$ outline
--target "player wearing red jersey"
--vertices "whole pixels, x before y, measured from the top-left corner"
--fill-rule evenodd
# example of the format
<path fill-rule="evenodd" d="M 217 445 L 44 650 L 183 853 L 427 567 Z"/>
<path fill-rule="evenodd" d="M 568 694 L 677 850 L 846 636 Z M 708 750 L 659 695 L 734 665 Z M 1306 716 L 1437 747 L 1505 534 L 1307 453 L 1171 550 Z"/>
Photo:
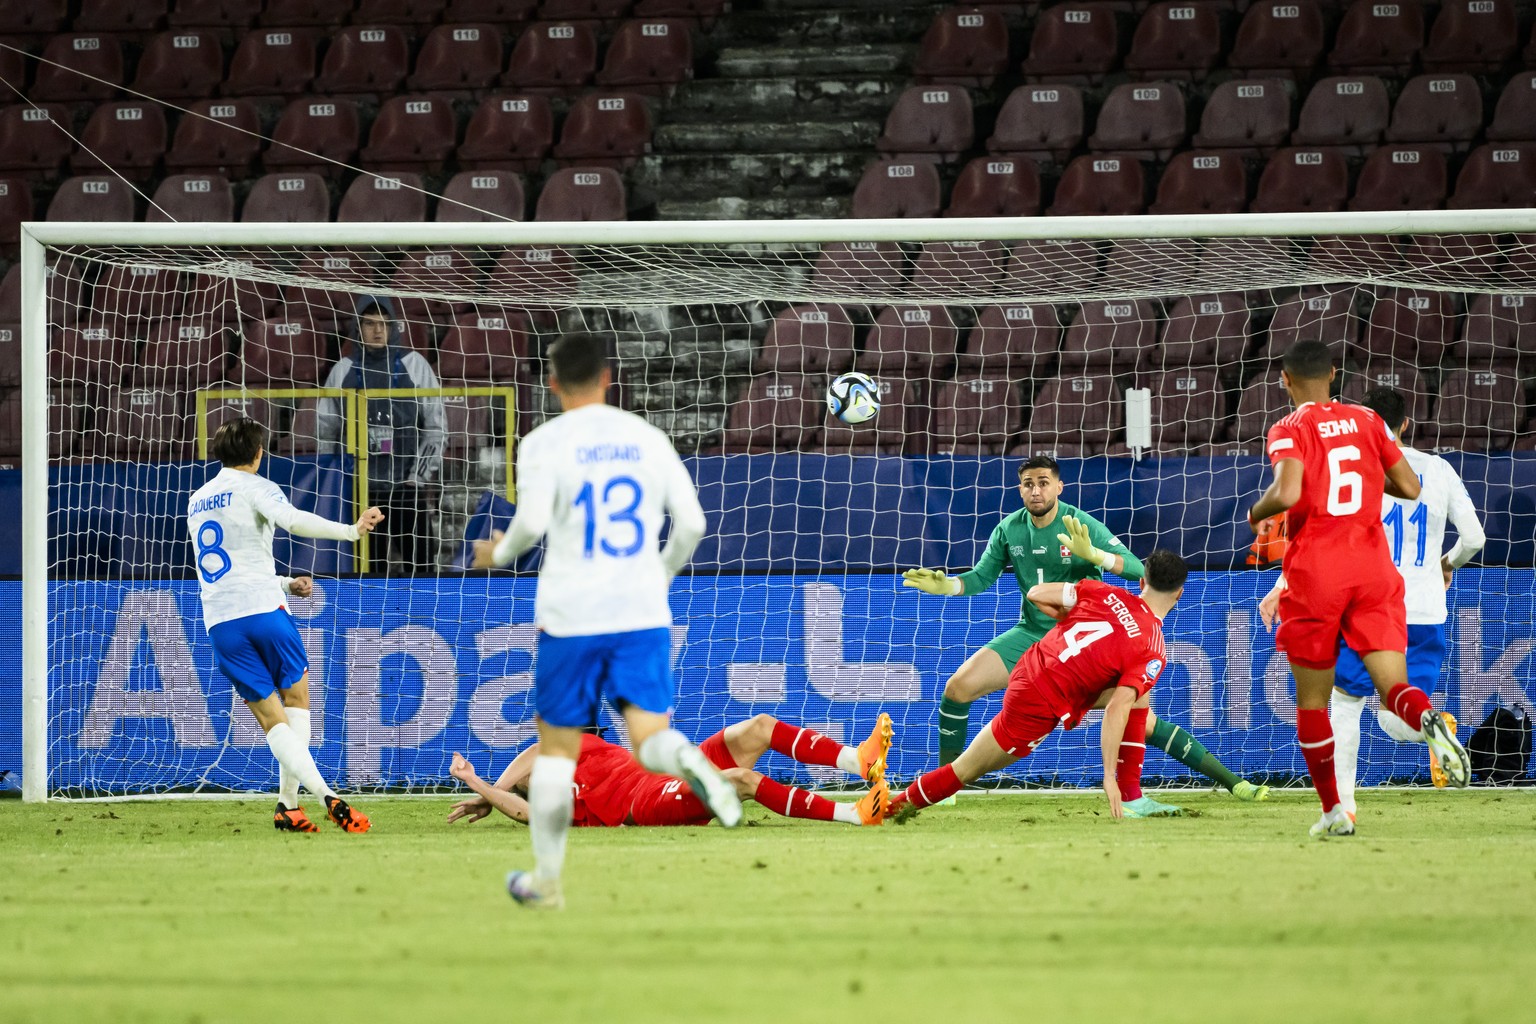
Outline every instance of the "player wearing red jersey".
<path fill-rule="evenodd" d="M 1037 584 L 1028 591 L 1027 599 L 1059 623 L 1024 653 L 1011 673 L 1001 710 L 956 760 L 922 776 L 891 799 L 891 814 L 906 806 L 921 808 L 939 802 L 988 773 L 1006 767 L 1032 752 L 1058 725 L 1071 730 L 1094 707 L 1105 707 L 1101 741 L 1106 795 L 1113 818 L 1125 816 L 1124 806 L 1139 801 L 1148 693 L 1167 662 L 1160 623 L 1180 597 L 1188 570 L 1183 560 L 1172 551 L 1156 550 L 1146 560 L 1141 596 L 1097 581 Z"/>
<path fill-rule="evenodd" d="M 698 747 L 734 786 L 741 799 L 753 799 L 775 813 L 786 816 L 861 825 L 880 825 L 886 816 L 890 794 L 883 775 L 893 732 L 890 717 L 882 712 L 870 736 L 857 747 L 847 747 L 815 731 L 787 724 L 765 714 L 737 723 L 703 741 Z M 573 826 L 668 825 L 706 825 L 714 816 L 681 779 L 649 773 L 637 764 L 627 749 L 592 735 L 583 736 L 574 781 Z M 527 822 L 526 786 L 538 748 L 537 742 L 519 754 L 491 787 L 460 754 L 455 754 L 450 772 L 478 795 L 455 804 L 447 820 L 479 820 L 495 809 L 518 821 Z M 838 802 L 774 781 L 752 767 L 770 749 L 804 764 L 838 768 L 872 782 L 872 789 L 855 804 Z"/>
<path fill-rule="evenodd" d="M 1394 565 L 1380 521 L 1380 494 L 1414 501 L 1420 493 L 1420 481 L 1383 421 L 1371 409 L 1330 400 L 1330 384 L 1336 374 L 1328 348 L 1321 342 L 1304 341 L 1292 345 L 1283 358 L 1281 379 L 1297 408 L 1269 430 L 1266 448 L 1275 470 L 1275 479 L 1249 512 L 1250 527 L 1285 511 L 1289 543 L 1282 562 L 1286 588 L 1280 597 L 1276 648 L 1286 654 L 1296 683 L 1298 739 L 1324 812 L 1311 835 L 1353 835 L 1354 825 L 1339 801 L 1334 763 L 1334 739 L 1327 713 L 1340 639 L 1360 655 L 1385 708 L 1424 735 L 1456 785 L 1468 784 L 1467 754 L 1422 690 L 1407 684 L 1407 630 L 1403 580 Z"/>

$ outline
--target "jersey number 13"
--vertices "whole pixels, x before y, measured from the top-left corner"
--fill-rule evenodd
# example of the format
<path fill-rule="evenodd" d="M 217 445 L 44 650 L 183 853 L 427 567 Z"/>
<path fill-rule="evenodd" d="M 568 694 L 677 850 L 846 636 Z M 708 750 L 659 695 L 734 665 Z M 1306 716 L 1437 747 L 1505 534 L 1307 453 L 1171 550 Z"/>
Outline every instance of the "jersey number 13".
<path fill-rule="evenodd" d="M 639 482 L 629 476 L 617 476 L 601 486 L 601 495 L 591 481 L 584 483 L 573 504 L 584 512 L 583 557 L 592 559 L 598 549 L 610 557 L 630 557 L 639 552 L 644 544 L 645 533 L 643 524 L 636 514 L 643 498 L 643 490 Z"/>

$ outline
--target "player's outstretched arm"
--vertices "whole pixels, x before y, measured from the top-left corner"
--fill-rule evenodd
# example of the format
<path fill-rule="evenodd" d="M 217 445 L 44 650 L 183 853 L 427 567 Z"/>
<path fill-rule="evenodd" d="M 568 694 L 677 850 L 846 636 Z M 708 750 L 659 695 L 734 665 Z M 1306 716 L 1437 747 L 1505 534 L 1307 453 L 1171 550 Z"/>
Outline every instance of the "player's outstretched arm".
<path fill-rule="evenodd" d="M 1407 457 L 1400 457 L 1393 465 L 1386 470 L 1384 490 L 1390 496 L 1404 500 L 1413 501 L 1419 498 L 1421 487 L 1417 474 L 1408 462 Z"/>
<path fill-rule="evenodd" d="M 1303 481 L 1303 462 L 1294 458 L 1284 458 L 1275 465 L 1275 478 L 1259 499 L 1249 510 L 1248 519 L 1251 529 L 1257 534 L 1261 523 L 1272 516 L 1288 510 L 1301 500 Z"/>
<path fill-rule="evenodd" d="M 477 775 L 473 767 L 461 754 L 455 752 L 449 773 L 477 794 L 479 801 L 462 801 L 454 806 L 448 819 L 450 823 L 463 817 L 476 822 L 487 813 L 482 807 L 482 803 L 496 809 L 514 820 L 524 823 L 528 822 L 528 806 L 525 800 L 516 794 L 490 785 Z"/>
<path fill-rule="evenodd" d="M 1136 692 L 1127 686 L 1117 686 L 1105 708 L 1101 732 L 1101 753 L 1103 764 L 1104 790 L 1109 803 L 1111 818 L 1123 818 L 1122 803 L 1116 781 L 1116 771 L 1119 753 L 1130 711 L 1137 698 Z"/>
<path fill-rule="evenodd" d="M 935 569 L 914 568 L 903 572 L 903 586 L 916 589 L 922 592 L 942 596 L 957 596 L 964 593 L 964 587 L 960 578 L 947 575 L 943 570 Z"/>
<path fill-rule="evenodd" d="M 278 487 L 274 486 L 257 495 L 252 501 L 258 512 L 269 521 L 293 535 L 321 539 L 354 541 L 374 528 L 384 517 L 382 511 L 376 507 L 368 508 L 355 524 L 336 523 L 316 514 L 296 509 Z"/>
<path fill-rule="evenodd" d="M 1064 516 L 1062 522 L 1065 532 L 1057 534 L 1057 539 L 1076 557 L 1107 571 L 1132 579 L 1141 579 L 1145 572 L 1143 564 L 1100 523 L 1086 516 L 1081 520 L 1072 516 Z"/>
<path fill-rule="evenodd" d="M 1071 583 L 1054 582 L 1038 584 L 1030 588 L 1027 597 L 1029 601 L 1046 614 L 1057 620 L 1065 618 L 1076 602 L 1076 585 Z"/>

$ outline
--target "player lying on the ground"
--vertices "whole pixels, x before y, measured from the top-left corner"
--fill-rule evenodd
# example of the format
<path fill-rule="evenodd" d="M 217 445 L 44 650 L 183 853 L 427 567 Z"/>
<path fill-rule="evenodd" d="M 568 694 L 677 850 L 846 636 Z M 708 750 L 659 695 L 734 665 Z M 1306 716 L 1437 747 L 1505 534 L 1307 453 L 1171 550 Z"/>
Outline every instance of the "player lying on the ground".
<path fill-rule="evenodd" d="M 892 735 L 890 716 L 882 712 L 873 731 L 857 748 L 845 746 L 811 730 L 790 725 L 765 714 L 733 724 L 698 745 L 744 799 L 753 799 L 778 815 L 859 825 L 880 825 L 884 820 L 891 795 L 883 777 Z M 624 748 L 591 734 L 583 736 L 574 779 L 575 795 L 573 821 L 574 826 L 651 826 L 708 824 L 714 815 L 681 780 L 644 771 Z M 526 785 L 539 749 L 536 742 L 517 755 L 492 786 L 486 783 L 462 755 L 455 753 L 450 773 L 478 795 L 455 804 L 447 820 L 477 821 L 495 809 L 518 821 L 527 822 Z M 832 766 L 870 781 L 873 787 L 857 804 L 837 802 L 775 781 L 752 769 L 769 748 L 806 765 Z"/>
<path fill-rule="evenodd" d="M 951 578 L 941 570 L 917 569 L 906 571 L 902 585 L 944 596 L 971 596 L 990 590 L 1006 566 L 1011 566 L 1021 593 L 1020 622 L 972 654 L 946 682 L 939 710 L 938 749 L 940 766 L 952 762 L 967 745 L 970 703 L 1005 686 L 1022 655 L 1052 628 L 1052 620 L 1022 596 L 1035 584 L 1101 579 L 1106 570 L 1131 580 L 1142 578 L 1144 566 L 1103 524 L 1079 509 L 1059 500 L 1063 487 L 1058 461 L 1044 455 L 1031 458 L 1019 468 L 1019 491 L 1025 507 L 1005 517 L 994 530 L 979 563 L 971 570 Z M 1148 712 L 1145 741 L 1246 801 L 1267 798 L 1268 786 L 1257 786 L 1236 776 L 1187 731 Z M 1086 527 L 1075 541 L 1063 527 L 1070 519 Z"/>
<path fill-rule="evenodd" d="M 190 496 L 187 525 L 194 544 L 203 616 L 219 670 L 229 679 L 262 728 L 269 747 L 280 766 L 280 792 L 273 823 L 279 831 L 318 832 L 297 801 L 299 785 L 323 798 L 329 819 L 348 832 L 367 832 L 370 819 L 340 799 L 323 779 L 309 751 L 310 721 L 307 652 L 285 603 L 285 595 L 308 596 L 313 585 L 309 576 L 290 579 L 277 576 L 272 551 L 274 529 L 280 527 L 297 536 L 356 541 L 384 519 L 378 508 L 368 508 L 354 525 L 336 523 L 293 507 L 278 486 L 258 474 L 267 434 L 262 426 L 247 417 L 221 424 L 210 443 L 210 452 L 221 464 L 220 472 Z"/>
<path fill-rule="evenodd" d="M 1010 678 L 1001 710 L 954 762 L 927 773 L 891 798 L 891 814 L 908 805 L 919 809 L 945 799 L 989 772 L 1006 767 L 1032 752 L 1058 725 L 1071 730 L 1098 704 L 1107 690 L 1101 738 L 1105 791 L 1112 817 L 1143 817 L 1140 778 L 1145 746 L 1141 741 L 1150 690 L 1164 669 L 1166 658 L 1161 622 L 1181 595 L 1188 571 L 1183 559 L 1171 551 L 1157 550 L 1148 557 L 1142 594 L 1138 596 L 1098 581 L 1037 584 L 1028 591 L 1028 600 L 1059 623 L 1022 655 Z"/>
<path fill-rule="evenodd" d="M 1288 544 L 1282 566 L 1287 585 L 1279 596 L 1276 647 L 1285 653 L 1296 682 L 1298 739 L 1324 814 L 1309 830 L 1313 836 L 1354 834 L 1354 823 L 1341 805 L 1334 762 L 1335 740 L 1327 710 L 1341 643 L 1358 652 L 1384 707 L 1425 736 L 1455 786 L 1466 786 L 1470 775 L 1466 752 L 1422 689 L 1409 684 L 1405 653 L 1408 641 L 1403 579 L 1394 565 L 1380 519 L 1382 493 L 1414 502 L 1422 493 L 1418 477 L 1383 421 L 1371 409 L 1331 400 L 1330 386 L 1335 374 L 1331 352 L 1323 342 L 1304 341 L 1293 344 L 1283 358 L 1281 379 L 1297 408 L 1269 430 L 1266 446 L 1276 478 L 1248 512 L 1250 527 L 1279 512 L 1287 512 Z"/>
<path fill-rule="evenodd" d="M 1487 537 L 1463 482 L 1445 459 L 1403 444 L 1410 425 L 1404 397 L 1392 387 L 1376 387 L 1364 394 L 1361 404 L 1377 413 L 1388 425 L 1396 424 L 1395 439 L 1422 486 L 1418 500 L 1408 501 L 1384 494 L 1381 517 L 1393 560 L 1404 581 L 1407 618 L 1407 657 L 1408 682 L 1429 694 L 1439 683 L 1446 655 L 1445 623 L 1448 613 L 1446 594 L 1454 571 L 1469 562 L 1485 544 Z M 1374 688 L 1359 656 L 1347 646 L 1340 646 L 1328 716 L 1334 733 L 1336 775 L 1341 805 L 1353 821 L 1357 813 L 1355 796 L 1362 706 Z M 1376 716 L 1383 731 L 1400 742 L 1426 742 L 1423 732 L 1410 729 L 1398 716 L 1380 708 Z M 1259 605 L 1266 629 L 1274 626 L 1285 578 L 1283 574 Z M 1446 787 L 1449 778 L 1434 749 L 1430 749 L 1431 778 L 1436 787 Z M 1458 540 L 1448 552 L 1443 549 L 1447 519 L 1457 528 Z M 1450 712 L 1440 712 L 1453 734 L 1457 724 Z"/>

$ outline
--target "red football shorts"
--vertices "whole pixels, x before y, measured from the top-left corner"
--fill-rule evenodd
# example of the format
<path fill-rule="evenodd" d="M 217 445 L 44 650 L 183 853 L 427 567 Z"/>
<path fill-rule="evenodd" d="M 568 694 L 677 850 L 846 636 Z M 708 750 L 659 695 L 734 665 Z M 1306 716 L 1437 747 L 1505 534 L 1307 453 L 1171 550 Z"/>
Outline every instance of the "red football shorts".
<path fill-rule="evenodd" d="M 1333 668 L 1337 660 L 1340 638 L 1355 652 L 1390 651 L 1404 652 L 1408 649 L 1404 581 L 1397 572 L 1354 580 L 1342 575 L 1336 566 L 1318 569 L 1286 566 L 1287 588 L 1281 593 L 1278 610 L 1281 622 L 1276 634 L 1276 647 L 1292 662 L 1304 668 L 1319 670 Z"/>
<path fill-rule="evenodd" d="M 714 817 L 683 780 L 660 776 L 653 776 L 637 788 L 632 800 L 629 817 L 630 823 L 639 826 L 707 825 Z M 700 751 L 718 768 L 723 769 L 738 767 L 727 747 L 722 730 L 710 736 L 699 744 Z"/>
<path fill-rule="evenodd" d="M 1018 757 L 1028 756 L 1043 739 L 1066 720 L 1053 709 L 1053 704 L 1035 681 L 1017 679 L 1008 685 L 1001 710 L 991 723 L 994 738 L 1004 750 Z"/>

